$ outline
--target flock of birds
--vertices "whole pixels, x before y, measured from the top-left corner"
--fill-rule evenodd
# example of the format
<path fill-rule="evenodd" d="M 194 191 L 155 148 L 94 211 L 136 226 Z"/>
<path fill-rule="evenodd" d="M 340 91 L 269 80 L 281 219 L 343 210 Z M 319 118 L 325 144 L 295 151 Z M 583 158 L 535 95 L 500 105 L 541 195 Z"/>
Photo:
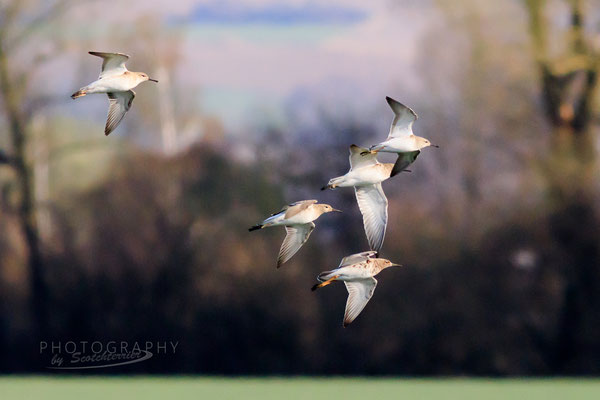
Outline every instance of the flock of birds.
<path fill-rule="evenodd" d="M 344 281 L 348 293 L 343 324 L 344 328 L 359 315 L 373 295 L 377 282 L 374 276 L 386 268 L 400 265 L 378 256 L 383 244 L 388 220 L 388 201 L 383 191 L 381 183 L 403 171 L 407 171 L 407 167 L 414 162 L 422 149 L 433 145 L 427 139 L 414 135 L 411 127 L 417 118 L 416 113 L 409 108 L 389 97 L 385 97 L 395 115 L 386 140 L 367 149 L 354 145 L 350 145 L 350 170 L 344 175 L 330 179 L 328 183 L 322 190 L 344 187 L 354 187 L 358 205 L 363 218 L 363 223 L 370 250 L 344 257 L 336 269 L 320 273 L 316 279 L 320 282 L 312 287 L 313 291 L 337 281 Z M 295 254 L 308 239 L 315 227 L 314 221 L 325 213 L 340 211 L 327 204 L 318 204 L 317 200 L 303 200 L 288 205 L 259 224 L 249 228 L 249 231 L 276 226 L 285 226 L 286 236 L 280 249 L 277 264 L 278 268 Z M 396 163 L 380 163 L 377 159 L 377 152 L 397 153 Z"/>
<path fill-rule="evenodd" d="M 361 214 L 370 251 L 353 254 L 343 258 L 336 269 L 323 272 L 316 278 L 320 282 L 312 287 L 313 291 L 337 281 L 344 281 L 348 293 L 343 324 L 344 328 L 359 315 L 373 295 L 377 282 L 374 276 L 386 268 L 400 265 L 378 256 L 383 244 L 388 220 L 388 202 L 380 183 L 404 171 L 414 162 L 422 149 L 430 146 L 437 147 L 424 138 L 414 135 L 412 127 L 418 115 L 409 108 L 391 98 L 385 97 L 395 115 L 386 140 L 367 149 L 350 145 L 350 169 L 345 175 L 333 178 L 321 190 L 343 187 L 354 187 L 357 201 Z M 130 56 L 120 53 L 88 52 L 92 55 L 103 58 L 102 70 L 99 79 L 71 94 L 73 99 L 96 93 L 106 93 L 109 99 L 109 108 L 104 135 L 109 135 L 119 124 L 131 106 L 135 95 L 133 88 L 145 81 L 159 82 L 145 73 L 128 71 L 125 65 Z M 303 200 L 285 206 L 259 224 L 248 229 L 252 231 L 282 225 L 286 230 L 286 236 L 280 249 L 277 261 L 277 268 L 290 259 L 306 242 L 315 227 L 314 221 L 325 213 L 340 211 L 327 204 L 319 204 L 317 200 Z M 396 163 L 381 163 L 376 159 L 379 152 L 397 153 Z"/>

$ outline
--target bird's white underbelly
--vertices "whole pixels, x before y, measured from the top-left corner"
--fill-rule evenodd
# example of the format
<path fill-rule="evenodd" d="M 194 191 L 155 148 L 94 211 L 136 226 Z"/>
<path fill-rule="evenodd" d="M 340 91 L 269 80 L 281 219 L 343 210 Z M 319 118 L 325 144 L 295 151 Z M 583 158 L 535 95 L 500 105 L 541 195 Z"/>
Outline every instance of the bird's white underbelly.
<path fill-rule="evenodd" d="M 341 187 L 358 186 L 362 186 L 376 184 L 385 180 L 390 177 L 385 175 L 385 171 L 379 168 L 375 169 L 375 168 L 366 167 L 351 171 L 343 177 L 345 178 L 340 184 L 336 185 Z"/>
<path fill-rule="evenodd" d="M 317 219 L 319 215 L 311 208 L 310 208 L 297 214 L 290 218 L 285 219 L 285 211 L 270 217 L 263 221 L 263 225 L 276 226 L 281 225 L 286 226 L 297 225 L 301 225 L 309 223 Z"/>
<path fill-rule="evenodd" d="M 132 84 L 132 80 L 126 79 L 122 77 L 109 77 L 97 80 L 89 85 L 86 89 L 88 93 L 103 93 L 114 92 L 127 91 L 137 86 L 137 84 Z"/>
<path fill-rule="evenodd" d="M 373 275 L 371 268 L 365 266 L 362 264 L 353 266 L 343 267 L 336 270 L 336 275 L 340 275 L 337 280 L 352 282 L 351 281 L 361 280 L 367 278 L 374 276 Z"/>
<path fill-rule="evenodd" d="M 381 146 L 385 146 L 379 151 L 386 152 L 394 152 L 399 153 L 410 152 L 419 150 L 415 142 L 416 141 L 409 137 L 404 137 L 402 138 L 395 138 L 382 143 L 381 142 Z"/>

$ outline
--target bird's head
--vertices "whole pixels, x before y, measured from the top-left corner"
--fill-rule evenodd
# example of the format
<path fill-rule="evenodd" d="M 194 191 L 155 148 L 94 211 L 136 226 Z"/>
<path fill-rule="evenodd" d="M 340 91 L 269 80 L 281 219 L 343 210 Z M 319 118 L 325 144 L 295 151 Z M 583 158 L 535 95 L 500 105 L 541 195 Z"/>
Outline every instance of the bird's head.
<path fill-rule="evenodd" d="M 327 204 L 319 204 L 320 207 L 319 207 L 322 213 L 337 212 L 343 212 L 340 210 L 334 209 L 333 207 Z"/>
<path fill-rule="evenodd" d="M 382 269 L 388 268 L 391 267 L 402 267 L 402 265 L 394 263 L 389 260 L 385 259 L 379 259 L 382 264 L 383 268 Z"/>
<path fill-rule="evenodd" d="M 140 82 L 151 81 L 157 83 L 158 83 L 158 80 L 150 78 L 146 73 L 138 73 L 138 77 L 140 80 Z"/>
<path fill-rule="evenodd" d="M 419 150 L 430 146 L 432 147 L 439 148 L 439 146 L 433 144 L 427 139 L 422 137 L 416 136 L 415 137 L 415 138 L 417 142 L 417 146 Z"/>

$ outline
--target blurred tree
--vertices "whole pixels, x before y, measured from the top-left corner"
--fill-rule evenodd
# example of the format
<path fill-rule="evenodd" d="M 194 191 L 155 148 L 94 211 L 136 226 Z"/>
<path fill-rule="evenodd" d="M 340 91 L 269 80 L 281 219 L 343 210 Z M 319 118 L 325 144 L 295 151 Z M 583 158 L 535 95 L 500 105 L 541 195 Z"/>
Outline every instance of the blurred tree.
<path fill-rule="evenodd" d="M 43 64 L 56 49 L 49 52 L 38 49 L 24 55 L 26 48 L 28 52 L 35 48 L 32 44 L 40 38 L 36 35 L 48 23 L 62 14 L 72 2 L 68 0 L 44 1 L 15 1 L 1 2 L 0 7 L 0 95 L 1 99 L 0 106 L 8 124 L 9 140 L 12 148 L 10 154 L 4 157 L 14 171 L 17 182 L 18 198 L 17 213 L 27 248 L 33 320 L 35 324 L 35 331 L 38 335 L 46 330 L 48 319 L 46 305 L 48 294 L 44 279 L 43 261 L 35 210 L 36 202 L 33 187 L 33 176 L 28 153 L 29 130 L 33 114 L 48 101 L 40 94 L 31 94 L 28 85 L 37 67 Z"/>
<path fill-rule="evenodd" d="M 10 163 L 10 159 L 9 158 L 4 151 L 0 150 L 0 164 L 8 164 Z"/>
<path fill-rule="evenodd" d="M 534 54 L 541 78 L 542 99 L 546 116 L 553 126 L 557 128 L 558 139 L 576 139 L 586 136 L 589 126 L 592 121 L 592 99 L 598 84 L 597 75 L 598 64 L 600 54 L 590 45 L 585 35 L 583 11 L 581 0 L 568 0 L 570 15 L 570 23 L 565 34 L 567 44 L 558 57 L 553 57 L 549 43 L 550 39 L 548 19 L 544 18 L 544 6 L 546 2 L 542 0 L 525 0 L 529 18 L 529 29 L 532 40 Z M 591 155 L 592 147 L 584 140 L 574 141 L 579 156 Z"/>
<path fill-rule="evenodd" d="M 598 269 L 600 250 L 597 239 L 600 234 L 596 221 L 594 185 L 595 167 L 595 136 L 592 129 L 594 112 L 593 102 L 598 86 L 598 73 L 600 54 L 591 44 L 591 39 L 586 36 L 583 1 L 579 0 L 566 1 L 569 20 L 562 35 L 564 40 L 554 40 L 551 23 L 545 16 L 547 5 L 544 0 L 525 0 L 533 51 L 540 75 L 540 91 L 544 113 L 551 128 L 552 147 L 546 166 L 549 193 L 553 202 L 553 211 L 550 216 L 550 231 L 556 241 L 570 258 L 564 272 L 566 286 L 556 342 L 556 347 L 550 362 L 557 373 L 575 372 L 575 365 L 583 365 L 598 348 L 596 339 L 600 333 L 600 319 L 595 311 L 600 304 L 600 297 L 594 287 L 600 280 Z M 557 44 L 563 47 L 558 49 L 550 47 Z"/>

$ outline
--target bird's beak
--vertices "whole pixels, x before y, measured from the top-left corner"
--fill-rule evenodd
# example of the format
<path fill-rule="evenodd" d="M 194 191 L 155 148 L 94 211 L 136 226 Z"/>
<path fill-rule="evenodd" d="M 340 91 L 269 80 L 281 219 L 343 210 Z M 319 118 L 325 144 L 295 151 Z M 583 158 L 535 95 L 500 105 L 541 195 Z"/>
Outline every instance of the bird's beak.
<path fill-rule="evenodd" d="M 440 146 L 438 145 L 431 144 L 430 146 L 437 148 L 440 148 Z"/>
<path fill-rule="evenodd" d="M 343 211 L 336 209 L 332 209 L 332 211 L 339 212 L 341 213 Z"/>
<path fill-rule="evenodd" d="M 158 83 L 158 80 L 150 78 L 148 78 L 148 80 L 153 82 Z"/>
<path fill-rule="evenodd" d="M 391 266 L 394 267 L 402 267 L 402 265 L 400 264 L 392 263 Z"/>

